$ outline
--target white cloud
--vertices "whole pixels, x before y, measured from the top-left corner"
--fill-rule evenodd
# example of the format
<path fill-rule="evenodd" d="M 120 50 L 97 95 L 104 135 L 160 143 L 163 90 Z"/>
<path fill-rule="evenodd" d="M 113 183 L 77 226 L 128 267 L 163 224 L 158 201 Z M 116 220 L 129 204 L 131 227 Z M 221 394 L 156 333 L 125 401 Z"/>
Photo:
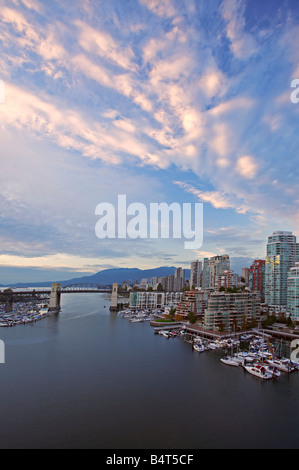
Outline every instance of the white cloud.
<path fill-rule="evenodd" d="M 252 179 L 252 178 L 256 177 L 258 169 L 258 165 L 257 161 L 254 157 L 247 155 L 241 157 L 237 160 L 236 169 L 241 176 L 248 179 Z"/>
<path fill-rule="evenodd" d="M 245 21 L 243 15 L 244 3 L 237 0 L 224 0 L 222 4 L 222 15 L 227 24 L 226 31 L 227 36 L 230 41 L 230 49 L 237 59 L 246 60 L 258 52 L 258 46 L 254 38 L 249 33 L 245 32 Z"/>

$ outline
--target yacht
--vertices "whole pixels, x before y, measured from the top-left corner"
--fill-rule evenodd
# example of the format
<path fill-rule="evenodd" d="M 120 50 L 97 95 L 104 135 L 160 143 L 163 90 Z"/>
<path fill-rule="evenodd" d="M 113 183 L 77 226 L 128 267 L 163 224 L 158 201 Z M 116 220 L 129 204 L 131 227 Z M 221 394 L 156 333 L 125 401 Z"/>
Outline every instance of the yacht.
<path fill-rule="evenodd" d="M 198 343 L 193 345 L 193 349 L 198 352 L 204 352 L 205 350 L 204 346 L 202 344 Z"/>
<path fill-rule="evenodd" d="M 236 361 L 232 358 L 234 357 L 229 357 L 227 356 L 222 358 L 221 357 L 220 361 L 225 364 L 233 366 L 237 366 L 237 367 L 239 366 L 239 362 Z"/>
<path fill-rule="evenodd" d="M 273 377 L 279 377 L 281 374 L 281 372 L 275 367 L 271 365 L 265 365 L 266 369 L 271 373 L 272 373 Z"/>
<path fill-rule="evenodd" d="M 263 379 L 269 379 L 273 378 L 273 374 L 269 371 L 268 372 L 267 368 L 261 365 L 255 364 L 247 364 L 249 365 L 243 364 L 243 366 L 247 372 L 248 372 L 253 375 Z"/>
<path fill-rule="evenodd" d="M 269 365 L 270 365 L 276 368 L 281 371 L 286 372 L 291 372 L 294 370 L 289 360 L 287 359 L 268 359 L 267 361 Z"/>
<path fill-rule="evenodd" d="M 236 352 L 236 357 L 240 358 L 242 360 L 240 361 L 246 360 L 248 362 L 253 362 L 254 360 L 255 359 L 251 356 L 250 356 L 248 352 L 243 352 L 245 351 L 237 353 Z"/>

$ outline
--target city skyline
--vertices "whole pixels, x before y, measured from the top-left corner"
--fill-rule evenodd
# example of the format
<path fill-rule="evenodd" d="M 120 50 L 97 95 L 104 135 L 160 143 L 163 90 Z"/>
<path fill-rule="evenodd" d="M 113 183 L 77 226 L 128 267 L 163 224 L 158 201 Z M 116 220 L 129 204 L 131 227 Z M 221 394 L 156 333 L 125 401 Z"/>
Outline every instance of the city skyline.
<path fill-rule="evenodd" d="M 297 128 L 299 105 L 291 101 L 291 81 L 299 78 L 299 53 L 296 47 L 299 30 L 299 7 L 291 1 L 256 1 L 216 0 L 205 2 L 166 0 L 146 0 L 118 2 L 75 1 L 67 6 L 57 0 L 50 3 L 39 0 L 4 0 L 0 13 L 0 79 L 4 86 L 4 100 L 0 104 L 1 169 L 0 176 L 1 229 L 0 234 L 0 283 L 52 279 L 93 273 L 112 267 L 135 267 L 147 269 L 163 266 L 181 266 L 188 269 L 191 261 L 228 253 L 238 272 L 256 259 L 265 259 L 267 237 L 275 231 L 289 231 L 299 238 Z M 181 239 L 100 240 L 95 236 L 96 206 L 105 202 L 115 204 L 120 193 L 126 195 L 129 203 L 204 203 L 203 246 L 198 250 L 186 250 Z"/>

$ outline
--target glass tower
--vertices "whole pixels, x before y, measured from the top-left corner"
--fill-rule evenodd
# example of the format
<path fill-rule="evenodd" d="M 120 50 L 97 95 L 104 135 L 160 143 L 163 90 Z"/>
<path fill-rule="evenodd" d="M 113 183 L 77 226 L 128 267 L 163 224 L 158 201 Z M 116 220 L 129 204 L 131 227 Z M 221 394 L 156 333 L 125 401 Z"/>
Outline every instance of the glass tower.
<path fill-rule="evenodd" d="M 299 244 L 296 243 L 296 237 L 290 232 L 278 231 L 269 237 L 268 236 L 266 263 L 265 278 L 265 301 L 268 305 L 287 306 L 287 282 L 289 270 L 295 265 L 296 261 L 299 261 Z"/>

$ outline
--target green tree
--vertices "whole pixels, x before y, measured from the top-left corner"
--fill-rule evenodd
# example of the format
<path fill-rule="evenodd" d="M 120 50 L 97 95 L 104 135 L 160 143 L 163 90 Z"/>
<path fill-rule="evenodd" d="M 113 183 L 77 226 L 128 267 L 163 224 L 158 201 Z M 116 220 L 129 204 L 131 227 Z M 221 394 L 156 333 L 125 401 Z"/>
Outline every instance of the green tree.
<path fill-rule="evenodd" d="M 187 318 L 191 324 L 197 323 L 196 322 L 196 315 L 192 312 L 191 311 L 187 314 Z"/>

